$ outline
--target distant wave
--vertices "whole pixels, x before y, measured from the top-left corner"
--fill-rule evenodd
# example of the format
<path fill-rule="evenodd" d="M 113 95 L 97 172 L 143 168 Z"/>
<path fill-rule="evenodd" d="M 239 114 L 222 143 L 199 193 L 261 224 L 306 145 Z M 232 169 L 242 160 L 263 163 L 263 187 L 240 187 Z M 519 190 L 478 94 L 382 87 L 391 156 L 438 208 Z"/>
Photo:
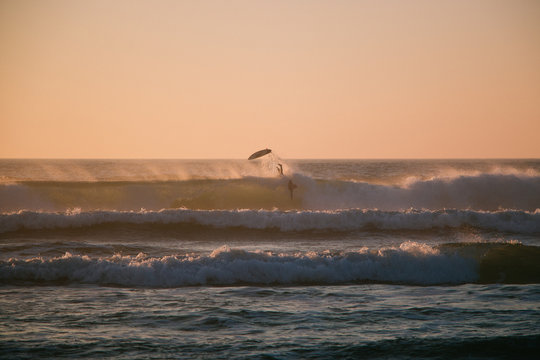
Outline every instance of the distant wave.
<path fill-rule="evenodd" d="M 405 181 L 400 185 L 384 185 L 365 182 L 334 180 L 316 180 L 310 177 L 297 174 L 292 177 L 298 187 L 291 202 L 286 178 L 248 177 L 237 179 L 204 179 L 180 181 L 109 181 L 91 182 L 25 181 L 0 185 L 0 211 L 7 212 L 26 210 L 62 211 L 68 208 L 81 208 L 85 210 L 138 210 L 142 208 L 154 210 L 183 207 L 193 209 L 272 209 L 325 210 L 358 209 L 402 210 L 411 208 L 436 210 L 443 209 L 465 209 L 491 211 L 505 209 L 534 211 L 540 207 L 540 175 L 524 173 L 482 173 L 478 174 Z"/>
<path fill-rule="evenodd" d="M 491 212 L 467 210 L 416 210 L 394 211 L 352 209 L 331 211 L 227 210 L 201 210 L 175 209 L 155 211 L 94 211 L 84 212 L 78 209 L 61 213 L 23 211 L 0 215 L 0 233 L 29 230 L 84 228 L 88 229 L 99 226 L 133 226 L 142 225 L 155 227 L 156 231 L 161 227 L 173 225 L 182 226 L 205 226 L 219 228 L 239 228 L 286 231 L 347 231 L 380 229 L 381 230 L 428 230 L 440 228 L 454 228 L 469 227 L 492 231 L 499 231 L 529 234 L 540 233 L 540 209 L 533 212 L 509 210 Z"/>
<path fill-rule="evenodd" d="M 333 254 L 329 252 L 294 254 L 277 254 L 266 252 L 252 252 L 224 247 L 215 250 L 208 256 L 181 255 L 158 257 L 149 257 L 141 253 L 137 256 L 126 256 L 116 255 L 105 258 L 94 258 L 66 253 L 63 257 L 52 258 L 12 259 L 0 262 L 0 284 L 17 284 L 76 283 L 123 286 L 160 287 L 177 287 L 198 285 L 269 284 L 289 285 L 334 284 L 368 282 L 396 283 L 416 285 L 457 284 L 476 282 L 485 283 L 540 283 L 540 248 L 511 244 L 450 244 L 436 248 L 416 242 L 407 242 L 396 248 L 388 248 L 375 251 L 364 248 L 357 251 Z"/>

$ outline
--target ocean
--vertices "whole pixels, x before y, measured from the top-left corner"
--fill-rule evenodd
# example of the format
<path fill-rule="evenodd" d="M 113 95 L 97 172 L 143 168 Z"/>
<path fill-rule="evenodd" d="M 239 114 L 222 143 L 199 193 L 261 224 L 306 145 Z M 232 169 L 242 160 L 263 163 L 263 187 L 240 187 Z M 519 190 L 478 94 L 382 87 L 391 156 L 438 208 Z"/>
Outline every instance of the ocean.
<path fill-rule="evenodd" d="M 540 350 L 540 160 L 285 160 L 272 153 L 256 160 L 0 160 L 0 359 L 54 358 L 309 359 L 362 358 L 447 359 L 537 358 Z"/>

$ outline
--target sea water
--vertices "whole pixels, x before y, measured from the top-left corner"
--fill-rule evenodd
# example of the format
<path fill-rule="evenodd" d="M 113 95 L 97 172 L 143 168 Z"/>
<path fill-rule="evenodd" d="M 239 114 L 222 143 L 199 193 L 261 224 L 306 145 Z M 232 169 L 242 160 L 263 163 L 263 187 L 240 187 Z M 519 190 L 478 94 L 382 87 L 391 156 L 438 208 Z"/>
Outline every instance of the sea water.
<path fill-rule="evenodd" d="M 279 358 L 536 358 L 540 349 L 540 160 L 282 160 L 273 153 L 256 160 L 0 160 L 0 358 Z M 297 184 L 291 195 L 287 181 Z M 283 165 L 284 175 L 277 172 L 278 163 Z"/>

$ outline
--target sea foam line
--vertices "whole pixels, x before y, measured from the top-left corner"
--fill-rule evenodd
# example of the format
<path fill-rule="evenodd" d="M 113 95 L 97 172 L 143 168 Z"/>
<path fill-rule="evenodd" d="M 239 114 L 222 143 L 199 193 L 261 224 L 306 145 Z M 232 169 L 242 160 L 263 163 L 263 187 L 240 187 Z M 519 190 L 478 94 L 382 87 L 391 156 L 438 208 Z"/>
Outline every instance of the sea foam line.
<path fill-rule="evenodd" d="M 83 212 L 77 209 L 60 213 L 25 211 L 0 215 L 0 233 L 29 229 L 33 230 L 75 228 L 83 228 L 106 224 L 144 224 L 161 225 L 176 224 L 180 225 L 191 224 L 221 228 L 240 227 L 251 229 L 276 229 L 282 231 L 306 231 L 315 230 L 348 231 L 367 229 L 396 230 L 428 230 L 434 228 L 456 228 L 467 226 L 489 230 L 522 233 L 540 233 L 540 209 L 533 212 L 513 210 L 503 210 L 491 212 L 468 210 L 418 210 L 390 211 L 357 209 L 330 211 L 280 211 L 258 210 L 206 210 L 172 209 L 156 211 L 93 211 Z"/>
<path fill-rule="evenodd" d="M 477 279 L 476 265 L 474 261 L 455 254 L 443 254 L 436 249 L 423 244 L 408 242 L 399 247 L 375 251 L 364 248 L 357 251 L 338 254 L 323 253 L 285 254 L 275 254 L 268 252 L 252 252 L 224 247 L 214 250 L 210 255 L 204 256 L 181 255 L 158 257 L 116 255 L 106 258 L 95 258 L 67 253 L 63 256 L 49 259 L 38 258 L 28 259 L 10 259 L 6 261 L 0 261 L 0 283 L 10 284 L 24 282 L 36 283 L 61 282 L 127 286 L 160 287 L 174 287 L 200 285 L 263 284 L 335 284 L 357 282 L 387 282 L 413 284 L 439 284 L 472 282 Z"/>

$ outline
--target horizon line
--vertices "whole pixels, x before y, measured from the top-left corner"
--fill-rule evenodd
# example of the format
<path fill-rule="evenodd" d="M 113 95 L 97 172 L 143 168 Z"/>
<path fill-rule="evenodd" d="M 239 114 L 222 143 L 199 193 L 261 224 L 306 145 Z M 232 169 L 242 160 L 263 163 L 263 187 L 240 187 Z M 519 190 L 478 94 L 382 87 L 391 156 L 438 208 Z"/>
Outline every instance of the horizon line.
<path fill-rule="evenodd" d="M 305 157 L 291 157 L 282 159 L 290 160 L 540 160 L 540 157 L 405 157 L 401 158 L 397 157 L 331 157 L 315 157 L 311 158 Z M 249 160 L 246 158 L 222 158 L 218 157 L 214 158 L 206 157 L 195 157 L 191 158 L 187 157 L 183 158 L 167 157 L 158 158 L 160 157 L 101 157 L 0 157 L 0 160 Z"/>

